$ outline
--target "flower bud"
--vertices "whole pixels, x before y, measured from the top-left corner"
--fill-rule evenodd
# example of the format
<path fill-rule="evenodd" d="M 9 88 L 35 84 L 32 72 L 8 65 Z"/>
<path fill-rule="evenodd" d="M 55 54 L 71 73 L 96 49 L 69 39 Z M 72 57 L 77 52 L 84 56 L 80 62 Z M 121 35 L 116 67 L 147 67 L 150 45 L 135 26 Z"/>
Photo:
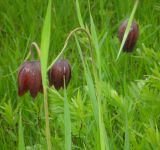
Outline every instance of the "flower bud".
<path fill-rule="evenodd" d="M 32 97 L 35 98 L 40 90 L 40 92 L 43 92 L 42 81 L 41 72 L 40 61 L 28 61 L 21 65 L 21 66 L 19 70 L 18 77 L 18 92 L 19 96 L 22 96 L 23 95 L 29 90 Z"/>
<path fill-rule="evenodd" d="M 49 82 L 50 86 L 54 85 L 55 89 L 57 89 L 57 90 L 61 88 L 61 87 L 64 88 L 64 79 L 65 81 L 65 86 L 67 86 L 71 78 L 71 68 L 69 62 L 66 60 L 58 60 L 51 68 L 49 71 L 48 76 L 49 74 Z"/>
<path fill-rule="evenodd" d="M 124 45 L 123 50 L 123 51 L 128 52 L 132 52 L 137 40 L 139 33 L 139 31 L 137 23 L 134 21 L 133 21 L 131 26 L 130 29 L 129 33 Z M 125 31 L 127 26 L 128 20 L 125 21 L 121 24 L 119 28 L 118 35 L 120 42 L 122 42 Z"/>

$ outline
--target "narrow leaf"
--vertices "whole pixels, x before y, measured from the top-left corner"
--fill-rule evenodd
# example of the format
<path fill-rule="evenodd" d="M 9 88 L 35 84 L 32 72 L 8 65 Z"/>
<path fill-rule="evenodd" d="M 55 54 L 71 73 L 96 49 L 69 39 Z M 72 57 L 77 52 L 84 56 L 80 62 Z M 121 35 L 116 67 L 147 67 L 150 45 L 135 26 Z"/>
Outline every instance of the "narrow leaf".
<path fill-rule="evenodd" d="M 47 69 L 48 53 L 49 49 L 50 37 L 51 19 L 51 0 L 49 0 L 48 6 L 45 18 L 43 27 L 42 31 L 41 42 L 41 66 L 43 85 L 44 86 L 46 87 L 47 85 Z"/>
<path fill-rule="evenodd" d="M 45 126 L 46 134 L 47 146 L 48 150 L 50 150 L 52 149 L 51 140 L 49 124 L 49 118 L 48 105 L 48 101 L 47 84 L 47 69 L 48 55 L 50 40 L 51 17 L 51 0 L 49 0 L 48 3 L 47 11 L 46 14 L 43 26 L 41 38 L 41 55 L 40 53 L 41 65 L 42 80 L 43 88 L 44 102 L 45 118 L 46 128 Z"/>
<path fill-rule="evenodd" d="M 84 28 L 84 25 L 83 20 L 81 14 L 80 5 L 79 7 L 79 2 L 80 1 L 76 0 L 76 8 L 78 20 L 81 27 Z"/>

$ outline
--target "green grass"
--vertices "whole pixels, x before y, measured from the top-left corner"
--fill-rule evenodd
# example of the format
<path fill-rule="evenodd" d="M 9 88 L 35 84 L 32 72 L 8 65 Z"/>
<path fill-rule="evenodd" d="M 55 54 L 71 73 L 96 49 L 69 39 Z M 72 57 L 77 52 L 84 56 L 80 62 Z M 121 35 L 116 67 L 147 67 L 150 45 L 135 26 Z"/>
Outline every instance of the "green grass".
<path fill-rule="evenodd" d="M 31 42 L 37 42 L 41 47 L 43 55 L 41 58 L 43 71 L 43 83 L 47 89 L 49 121 L 52 149 L 60 150 L 67 149 L 87 149 L 85 150 L 122 149 L 141 150 L 160 149 L 160 62 L 160 50 L 159 46 L 160 40 L 160 5 L 159 0 L 144 0 L 139 2 L 133 18 L 138 22 L 140 31 L 139 37 L 133 53 L 129 54 L 123 53 L 121 50 L 122 45 L 118 40 L 117 34 L 118 28 L 122 21 L 128 18 L 132 21 L 133 8 L 135 5 L 135 1 L 127 0 L 92 0 L 85 1 L 79 0 L 52 0 L 51 11 L 51 19 L 45 19 L 48 2 L 40 0 L 36 1 L 30 0 L 26 1 L 22 0 L 6 0 L 0 2 L 0 89 L 0 146 L 2 150 L 18 149 L 22 149 L 33 150 L 47 149 L 46 130 L 46 117 L 45 115 L 43 95 L 39 93 L 37 98 L 33 100 L 28 93 L 21 97 L 18 96 L 17 74 L 17 69 L 24 61 L 29 51 Z M 57 91 L 52 88 L 47 88 L 46 72 L 48 67 L 58 56 L 63 57 L 70 61 L 72 68 L 72 78 L 66 90 Z M 72 36 L 68 39 L 65 47 L 63 47 L 66 39 L 70 32 Z M 75 28 L 80 28 L 72 34 Z M 37 60 L 39 55 L 35 55 Z M 118 54 L 120 54 L 117 61 Z"/>

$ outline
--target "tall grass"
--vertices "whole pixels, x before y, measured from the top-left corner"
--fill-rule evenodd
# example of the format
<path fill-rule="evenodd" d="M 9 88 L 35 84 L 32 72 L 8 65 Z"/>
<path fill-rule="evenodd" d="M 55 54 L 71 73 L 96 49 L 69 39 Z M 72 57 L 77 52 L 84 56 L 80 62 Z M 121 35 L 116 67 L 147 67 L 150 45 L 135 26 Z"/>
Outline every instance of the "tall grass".
<path fill-rule="evenodd" d="M 160 135 L 159 120 L 160 109 L 159 105 L 160 95 L 159 93 L 160 89 L 160 67 L 159 62 L 160 58 L 159 43 L 160 36 L 159 23 L 159 1 L 155 0 L 136 1 L 126 0 L 100 0 L 89 1 L 58 0 L 50 1 L 41 1 L 6 0 L 0 2 L 0 81 L 0 146 L 2 150 L 11 149 L 48 149 L 68 149 L 84 149 L 88 150 L 111 149 L 137 149 L 141 150 L 160 149 L 159 139 Z M 38 95 L 34 101 L 27 92 L 22 98 L 17 95 L 17 69 L 24 61 L 28 52 L 29 46 L 33 41 L 41 44 L 41 58 L 44 89 L 44 93 Z M 48 83 L 46 74 L 48 69 L 61 57 L 69 60 L 72 67 L 72 78 L 67 88 L 57 91 L 52 88 L 48 88 Z M 124 54 L 120 51 L 123 47 L 118 40 L 117 35 L 119 24 L 126 18 L 132 19 L 135 18 L 139 26 L 140 32 L 138 40 L 134 50 L 130 55 Z M 46 109 L 44 114 L 44 104 Z M 48 144 L 52 142 L 52 147 Z M 42 28 L 42 34 L 39 33 Z"/>

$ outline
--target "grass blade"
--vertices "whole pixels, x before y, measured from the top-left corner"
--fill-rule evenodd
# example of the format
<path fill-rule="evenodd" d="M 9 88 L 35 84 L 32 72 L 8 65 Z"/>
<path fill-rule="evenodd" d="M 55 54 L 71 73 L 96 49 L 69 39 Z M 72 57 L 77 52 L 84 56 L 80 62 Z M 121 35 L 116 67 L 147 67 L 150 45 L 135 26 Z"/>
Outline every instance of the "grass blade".
<path fill-rule="evenodd" d="M 41 62 L 42 78 L 43 86 L 45 86 L 46 88 L 47 84 L 47 69 L 48 53 L 49 49 L 50 37 L 51 19 L 51 0 L 49 0 L 48 5 L 48 6 L 44 22 L 42 31 L 41 40 Z"/>
<path fill-rule="evenodd" d="M 79 5 L 79 1 L 77 0 L 76 1 L 76 8 L 78 20 L 81 27 L 84 28 L 83 18 L 82 20 L 82 18 L 80 9 Z"/>
<path fill-rule="evenodd" d="M 101 54 L 99 46 L 98 37 L 97 36 L 96 29 L 92 16 L 90 11 L 90 16 L 91 28 L 91 32 L 93 44 L 95 48 L 96 52 L 96 56 L 98 65 L 99 72 L 99 76 L 101 76 L 101 61 L 100 57 L 101 59 Z"/>
<path fill-rule="evenodd" d="M 50 35 L 51 21 L 51 0 L 49 0 L 46 14 L 43 26 L 41 40 L 41 64 L 42 80 L 43 87 L 44 99 L 44 104 L 45 114 L 46 130 L 46 135 L 48 150 L 49 150 L 53 149 L 51 147 L 51 140 L 49 124 L 48 106 L 48 102 L 47 85 L 47 69 L 48 55 L 50 39 Z"/>
<path fill-rule="evenodd" d="M 100 134 L 100 142 L 101 150 L 105 150 L 105 149 L 109 150 L 108 138 L 106 133 L 104 125 L 103 118 L 101 111 L 101 103 L 100 98 L 95 95 L 99 95 L 95 93 L 97 92 L 96 91 L 94 85 L 93 79 L 92 78 L 91 73 L 88 66 L 84 60 L 83 57 L 81 48 L 78 40 L 76 36 L 75 37 L 75 38 L 79 54 L 82 61 L 85 73 L 85 76 L 89 91 L 89 95 L 92 102 L 93 112 L 94 110 L 94 115 L 96 122 L 97 127 L 99 131 L 98 132 L 99 136 Z M 99 89 L 100 89 L 100 87 L 100 85 L 99 87 L 97 83 L 97 89 Z M 100 92 L 100 90 L 99 90 L 99 94 Z"/>
<path fill-rule="evenodd" d="M 96 86 L 95 84 L 96 90 L 93 92 L 97 92 L 94 94 L 97 95 L 96 102 L 97 100 L 98 108 L 97 107 L 98 114 L 97 112 L 98 116 L 98 127 L 100 138 L 100 142 L 101 150 L 109 149 L 108 142 L 108 140 L 104 125 L 102 112 L 101 111 L 101 86 L 99 86 L 99 80 L 97 74 L 96 76 L 96 72 L 94 72 L 94 76 L 96 83 L 95 82 Z M 93 44 L 95 47 L 97 59 L 98 67 L 99 78 L 101 79 L 101 53 L 99 44 L 97 35 L 96 30 L 96 29 L 90 9 L 90 4 L 89 6 L 90 17 L 91 27 L 91 32 L 92 36 Z"/>
<path fill-rule="evenodd" d="M 87 66 L 83 58 L 82 51 L 81 46 L 80 48 L 79 42 L 76 36 L 75 37 L 75 38 L 79 54 L 82 61 L 85 74 L 86 81 L 88 86 L 89 91 L 89 95 L 92 102 L 93 112 L 94 110 L 94 115 L 97 125 L 98 128 L 98 113 L 97 102 L 96 98 L 94 85 L 91 74 L 88 67 Z"/>
<path fill-rule="evenodd" d="M 23 133 L 23 128 L 22 124 L 21 111 L 19 114 L 19 124 L 18 133 L 19 137 L 18 148 L 20 150 L 25 150 L 24 138 Z"/>
<path fill-rule="evenodd" d="M 128 36 L 132 22 L 134 18 L 134 15 L 136 11 L 138 4 L 139 0 L 135 0 L 137 1 L 135 3 L 132 11 L 130 17 L 128 21 L 128 23 L 124 34 L 122 42 L 116 59 L 117 61 L 119 57 L 124 46 L 126 40 Z"/>

